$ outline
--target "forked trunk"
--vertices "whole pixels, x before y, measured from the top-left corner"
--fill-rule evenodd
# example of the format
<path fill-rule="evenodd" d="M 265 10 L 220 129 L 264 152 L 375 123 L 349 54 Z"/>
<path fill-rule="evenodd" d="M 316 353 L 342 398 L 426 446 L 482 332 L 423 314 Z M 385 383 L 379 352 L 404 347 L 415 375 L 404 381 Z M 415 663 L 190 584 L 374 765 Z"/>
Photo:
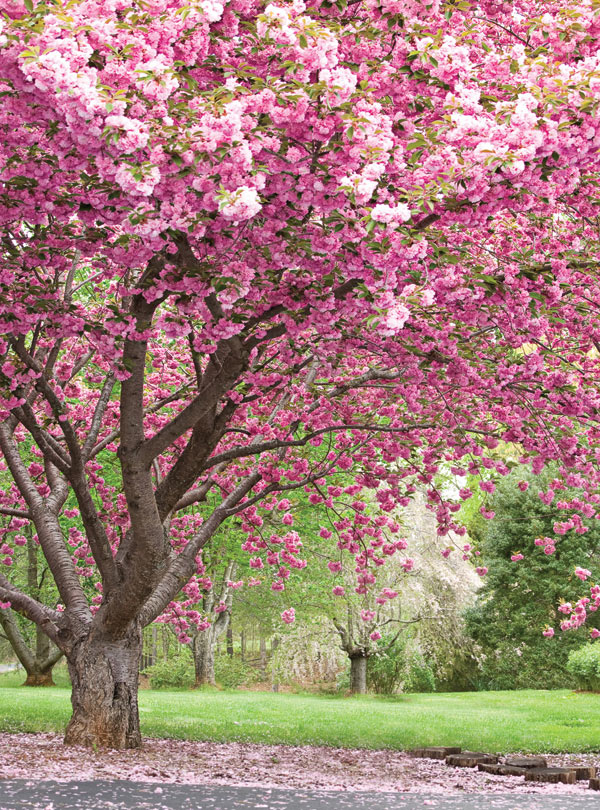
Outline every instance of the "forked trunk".
<path fill-rule="evenodd" d="M 66 730 L 65 744 L 117 749 L 136 748 L 141 746 L 141 738 L 138 705 L 138 674 L 142 643 L 141 632 L 137 629 L 119 641 L 111 641 L 104 638 L 90 635 L 77 645 L 67 661 L 72 682 L 72 701 L 73 713 Z"/>
<path fill-rule="evenodd" d="M 350 657 L 351 666 L 350 681 L 350 690 L 352 694 L 366 694 L 367 690 L 366 678 L 367 670 L 367 659 L 366 655 L 356 654 Z"/>
<path fill-rule="evenodd" d="M 32 671 L 27 673 L 26 679 L 23 685 L 25 686 L 46 687 L 55 685 L 53 679 L 52 672 L 52 668 L 51 668 L 43 672 L 39 671 Z"/>

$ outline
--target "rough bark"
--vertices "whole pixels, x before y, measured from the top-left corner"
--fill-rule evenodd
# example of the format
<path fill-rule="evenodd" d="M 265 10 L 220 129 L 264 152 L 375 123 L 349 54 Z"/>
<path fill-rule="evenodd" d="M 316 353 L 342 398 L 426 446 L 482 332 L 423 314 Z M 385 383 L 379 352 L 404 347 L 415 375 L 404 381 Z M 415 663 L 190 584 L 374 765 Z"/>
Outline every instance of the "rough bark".
<path fill-rule="evenodd" d="M 141 743 L 138 703 L 138 667 L 142 646 L 141 630 L 137 626 L 119 641 L 112 641 L 92 633 L 74 646 L 67 658 L 72 684 L 72 703 L 73 713 L 66 730 L 65 744 L 92 747 L 122 749 L 139 747 Z"/>
<path fill-rule="evenodd" d="M 227 645 L 226 650 L 227 654 L 230 658 L 234 656 L 233 637 L 233 632 L 232 625 L 230 620 L 227 628 L 226 635 L 226 639 Z"/>
<path fill-rule="evenodd" d="M 352 694 L 366 694 L 367 690 L 366 676 L 367 672 L 367 656 L 359 653 L 354 655 L 350 656 L 351 669 L 350 676 L 350 690 Z"/>

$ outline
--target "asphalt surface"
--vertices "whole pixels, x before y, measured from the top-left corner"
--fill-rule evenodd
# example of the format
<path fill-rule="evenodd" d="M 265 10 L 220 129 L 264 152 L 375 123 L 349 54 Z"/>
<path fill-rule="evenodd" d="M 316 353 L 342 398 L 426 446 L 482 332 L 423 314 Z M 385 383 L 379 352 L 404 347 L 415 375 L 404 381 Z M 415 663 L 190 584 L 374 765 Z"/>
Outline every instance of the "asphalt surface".
<path fill-rule="evenodd" d="M 527 794 L 473 794 L 445 796 L 410 793 L 325 792 L 219 786 L 210 786 L 145 783 L 121 781 L 58 782 L 51 781 L 0 780 L 0 810 L 423 810 L 428 807 L 438 810 L 593 810 L 600 809 L 600 794 L 592 791 L 589 796 Z"/>

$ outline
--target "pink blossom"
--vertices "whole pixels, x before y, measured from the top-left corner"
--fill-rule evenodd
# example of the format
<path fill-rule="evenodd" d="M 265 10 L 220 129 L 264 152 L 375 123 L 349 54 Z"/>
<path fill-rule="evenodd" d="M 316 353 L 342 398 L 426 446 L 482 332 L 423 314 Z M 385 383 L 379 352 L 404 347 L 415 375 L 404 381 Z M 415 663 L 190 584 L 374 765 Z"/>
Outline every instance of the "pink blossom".
<path fill-rule="evenodd" d="M 379 204 L 373 207 L 371 211 L 371 217 L 374 221 L 386 224 L 393 223 L 405 222 L 411 219 L 412 214 L 407 205 L 401 203 L 394 206 L 383 204 Z"/>
<path fill-rule="evenodd" d="M 285 624 L 291 624 L 295 622 L 295 608 L 288 608 L 281 613 L 281 617 Z"/>
<path fill-rule="evenodd" d="M 242 185 L 232 192 L 224 192 L 220 205 L 220 210 L 223 216 L 228 219 L 240 221 L 251 219 L 259 212 L 262 206 L 257 190 L 244 185 Z"/>

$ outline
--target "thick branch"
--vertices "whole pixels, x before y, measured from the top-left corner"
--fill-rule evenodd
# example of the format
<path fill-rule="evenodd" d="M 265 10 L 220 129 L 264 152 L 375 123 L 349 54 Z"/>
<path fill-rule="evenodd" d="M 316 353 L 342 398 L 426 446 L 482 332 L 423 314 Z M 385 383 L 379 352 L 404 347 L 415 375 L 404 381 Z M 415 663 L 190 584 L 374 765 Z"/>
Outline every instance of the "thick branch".
<path fill-rule="evenodd" d="M 131 300 L 130 314 L 135 326 L 135 334 L 125 340 L 123 352 L 123 364 L 130 375 L 122 382 L 120 403 L 121 444 L 119 449 L 124 491 L 131 523 L 127 547 L 118 564 L 119 583 L 107 597 L 96 617 L 111 634 L 117 635 L 123 632 L 138 613 L 140 607 L 152 591 L 153 585 L 164 564 L 166 553 L 163 528 L 156 505 L 150 465 L 143 463 L 140 457 L 140 450 L 144 442 L 144 386 L 148 339 L 153 317 L 160 300 L 148 303 L 141 292 Z M 146 271 L 139 284 L 140 290 L 152 284 L 164 266 L 164 258 L 157 254 L 149 263 Z"/>
<path fill-rule="evenodd" d="M 30 519 L 30 513 L 24 510 L 14 509 L 6 507 L 0 507 L 0 514 L 27 519 Z"/>
<path fill-rule="evenodd" d="M 43 455 L 51 461 L 61 472 L 66 473 L 69 469 L 71 460 L 57 441 L 46 431 L 40 427 L 35 417 L 33 410 L 27 402 L 22 406 L 12 410 L 15 415 L 32 436 Z"/>
<path fill-rule="evenodd" d="M 219 474 L 226 468 L 227 464 L 224 463 L 219 465 L 202 485 L 187 492 L 173 507 L 173 511 L 179 511 L 196 503 L 202 502 L 206 500 L 207 495 L 214 483 L 213 476 Z"/>
<path fill-rule="evenodd" d="M 61 528 L 55 515 L 50 512 L 30 476 L 13 439 L 11 429 L 5 422 L 0 427 L 0 448 L 14 480 L 29 509 L 30 514 L 36 528 L 42 549 L 49 565 L 63 601 L 68 606 L 73 608 L 75 614 L 84 622 L 89 620 L 89 608 L 70 556 L 65 546 Z"/>
<path fill-rule="evenodd" d="M 211 357 L 207 368 L 203 375 L 198 393 L 189 404 L 155 435 L 146 441 L 142 451 L 143 462 L 149 464 L 176 440 L 189 430 L 205 420 L 208 422 L 207 428 L 211 433 L 218 403 L 225 393 L 233 387 L 247 363 L 247 355 L 243 350 L 239 339 L 233 338 L 220 342 L 216 352 Z"/>
<path fill-rule="evenodd" d="M 180 398 L 189 385 L 184 385 L 168 396 L 163 398 L 144 410 L 144 416 L 158 412 L 163 407 Z M 90 459 L 94 457 L 111 443 L 120 437 L 120 429 L 117 428 L 112 431 L 94 446 L 89 455 Z"/>
<path fill-rule="evenodd" d="M 51 650 L 49 656 L 45 660 L 41 662 L 41 667 L 42 671 L 46 671 L 54 666 L 60 659 L 64 655 L 63 651 L 56 647 Z"/>
<path fill-rule="evenodd" d="M 81 451 L 82 458 L 87 461 L 93 449 L 98 437 L 99 432 L 101 428 L 104 415 L 108 406 L 115 383 L 115 374 L 109 373 L 106 378 L 101 392 L 97 402 L 87 436 Z"/>
<path fill-rule="evenodd" d="M 12 609 L 38 625 L 42 630 L 57 646 L 61 646 L 61 640 L 59 634 L 60 613 L 51 609 L 29 596 L 21 592 L 8 581 L 4 575 L 0 574 L 0 601 L 10 602 Z"/>

